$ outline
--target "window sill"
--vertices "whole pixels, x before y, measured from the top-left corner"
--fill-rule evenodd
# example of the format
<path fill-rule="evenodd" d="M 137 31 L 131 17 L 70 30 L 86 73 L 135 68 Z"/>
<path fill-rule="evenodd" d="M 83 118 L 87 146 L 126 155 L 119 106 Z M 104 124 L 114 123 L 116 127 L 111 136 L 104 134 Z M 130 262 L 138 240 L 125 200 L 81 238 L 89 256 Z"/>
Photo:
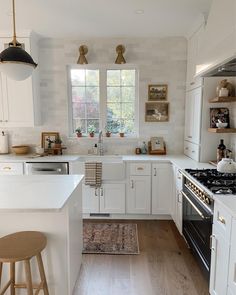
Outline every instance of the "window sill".
<path fill-rule="evenodd" d="M 137 136 L 123 136 L 125 137 L 115 136 L 116 135 L 109 137 L 103 136 L 102 139 L 104 142 L 109 141 L 107 142 L 118 141 L 135 141 L 139 140 L 139 137 Z M 87 136 L 78 137 L 76 136 L 69 136 L 69 140 L 87 141 L 90 142 L 92 141 L 97 142 L 99 138 L 98 137 L 98 136 L 91 137 Z"/>

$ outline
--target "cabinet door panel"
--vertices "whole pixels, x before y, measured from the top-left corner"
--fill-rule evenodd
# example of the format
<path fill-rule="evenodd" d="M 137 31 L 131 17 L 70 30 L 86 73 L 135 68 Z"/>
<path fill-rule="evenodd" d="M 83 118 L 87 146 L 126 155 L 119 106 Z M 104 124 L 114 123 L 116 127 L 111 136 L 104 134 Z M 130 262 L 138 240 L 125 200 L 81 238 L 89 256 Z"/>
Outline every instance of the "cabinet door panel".
<path fill-rule="evenodd" d="M 0 78 L 0 122 L 2 122 L 4 120 L 3 115 L 3 110 L 4 112 L 3 107 L 3 90 L 2 85 L 2 81 Z"/>
<path fill-rule="evenodd" d="M 229 242 L 220 234 L 214 226 L 213 228 L 213 236 L 212 245 L 211 260 L 210 283 L 210 294 L 213 295 L 226 295 L 227 293 L 228 268 L 229 258 Z"/>
<path fill-rule="evenodd" d="M 232 292 L 228 294 L 236 294 L 236 220 L 234 220 L 232 224 L 232 231 L 231 242 L 231 246 L 229 268 L 229 276 L 228 280 L 229 290 Z"/>
<path fill-rule="evenodd" d="M 2 74 L 2 79 L 3 87 L 5 95 L 4 102 L 4 120 L 10 124 L 14 124 L 14 126 L 27 126 L 30 122 L 30 126 L 34 119 L 32 93 L 32 78 L 29 78 L 24 81 L 14 81 Z"/>
<path fill-rule="evenodd" d="M 127 213 L 148 214 L 150 214 L 151 200 L 151 181 L 150 176 L 131 176 L 130 179 L 130 186 L 128 190 L 127 197 Z"/>
<path fill-rule="evenodd" d="M 152 183 L 152 214 L 171 214 L 171 210 L 172 204 L 171 205 L 172 193 L 172 174 L 171 165 L 169 164 L 153 164 Z"/>
<path fill-rule="evenodd" d="M 83 184 L 82 188 L 83 210 L 83 213 L 99 213 L 99 194 L 98 189 L 92 188 L 90 186 L 84 185 Z"/>
<path fill-rule="evenodd" d="M 100 213 L 117 213 L 124 214 L 125 212 L 125 184 L 104 184 L 100 190 Z"/>

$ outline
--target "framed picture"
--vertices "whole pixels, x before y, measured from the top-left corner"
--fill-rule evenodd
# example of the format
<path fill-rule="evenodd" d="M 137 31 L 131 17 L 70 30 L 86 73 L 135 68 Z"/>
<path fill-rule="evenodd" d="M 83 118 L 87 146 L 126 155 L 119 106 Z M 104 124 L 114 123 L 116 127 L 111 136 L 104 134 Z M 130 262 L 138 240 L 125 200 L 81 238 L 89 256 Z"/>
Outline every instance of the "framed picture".
<path fill-rule="evenodd" d="M 151 101 L 163 101 L 167 100 L 167 97 L 168 85 L 164 84 L 162 85 L 149 85 L 148 88 L 148 100 Z"/>
<path fill-rule="evenodd" d="M 217 128 L 216 123 L 220 122 L 218 120 L 223 123 L 227 123 L 228 124 L 226 128 L 230 128 L 229 110 L 228 108 L 210 108 L 210 128 Z"/>
<path fill-rule="evenodd" d="M 167 102 L 146 102 L 145 107 L 145 121 L 148 122 L 165 122 L 169 121 L 169 103 Z"/>
<path fill-rule="evenodd" d="M 53 148 L 54 148 L 55 142 L 55 140 L 58 136 L 59 138 L 59 132 L 42 132 L 41 137 L 41 144 L 42 148 L 44 148 L 46 150 Z"/>

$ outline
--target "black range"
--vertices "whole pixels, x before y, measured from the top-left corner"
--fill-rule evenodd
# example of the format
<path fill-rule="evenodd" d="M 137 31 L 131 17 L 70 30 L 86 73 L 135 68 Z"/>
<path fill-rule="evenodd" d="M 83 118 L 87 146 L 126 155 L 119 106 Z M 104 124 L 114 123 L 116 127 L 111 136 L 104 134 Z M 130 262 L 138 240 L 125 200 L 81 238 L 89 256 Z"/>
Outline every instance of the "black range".
<path fill-rule="evenodd" d="M 186 169 L 186 172 L 192 176 L 192 177 L 198 181 L 204 186 L 209 189 L 212 193 L 217 194 L 231 194 L 236 195 L 236 174 L 228 173 L 223 173 L 219 172 L 215 169 Z"/>

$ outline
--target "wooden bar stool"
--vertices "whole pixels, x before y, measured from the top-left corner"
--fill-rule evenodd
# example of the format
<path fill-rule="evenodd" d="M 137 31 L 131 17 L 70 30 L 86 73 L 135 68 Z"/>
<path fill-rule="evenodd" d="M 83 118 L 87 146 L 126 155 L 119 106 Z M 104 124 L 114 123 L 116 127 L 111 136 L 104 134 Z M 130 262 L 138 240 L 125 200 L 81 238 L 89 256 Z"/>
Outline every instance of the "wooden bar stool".
<path fill-rule="evenodd" d="M 41 254 L 41 252 L 46 246 L 47 240 L 44 234 L 40 232 L 32 231 L 26 231 L 22 232 L 19 232 L 5 236 L 0 239 L 0 284 L 2 275 L 3 263 L 10 263 L 10 279 L 4 287 L 0 291 L 0 295 L 4 295 L 7 290 L 10 286 L 10 294 L 15 295 L 15 288 L 27 288 L 27 295 L 33 295 L 33 289 L 36 289 L 35 295 L 39 294 L 40 290 L 44 290 L 44 295 L 49 295 L 47 283 Z M 16 284 L 15 279 L 15 263 L 23 260 L 25 272 L 26 283 Z M 30 259 L 35 256 L 36 256 L 41 282 L 37 285 L 33 286 L 31 272 Z"/>

